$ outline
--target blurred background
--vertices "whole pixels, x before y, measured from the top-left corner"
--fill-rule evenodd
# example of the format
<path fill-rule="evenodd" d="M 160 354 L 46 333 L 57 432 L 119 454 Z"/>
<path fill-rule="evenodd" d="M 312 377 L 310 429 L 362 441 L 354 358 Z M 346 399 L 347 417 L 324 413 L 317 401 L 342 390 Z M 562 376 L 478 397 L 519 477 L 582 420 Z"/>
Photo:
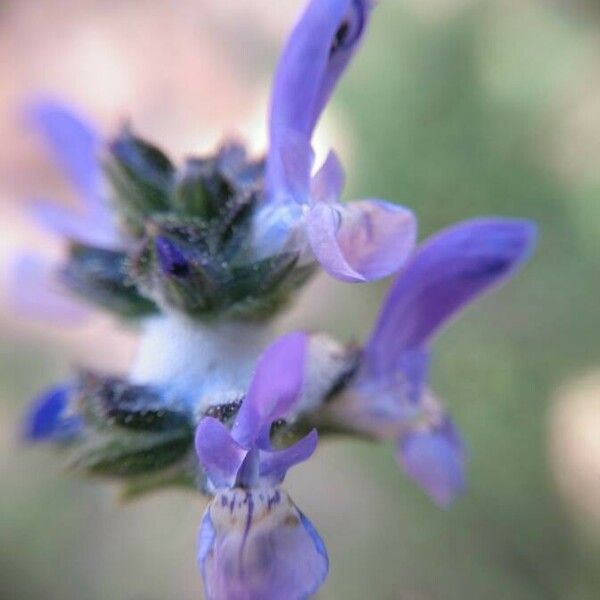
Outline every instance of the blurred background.
<path fill-rule="evenodd" d="M 600 2 L 592 0 L 381 0 L 365 43 L 319 127 L 318 148 L 337 147 L 350 175 L 346 198 L 383 197 L 410 206 L 420 217 L 422 237 L 454 221 L 480 214 L 532 217 L 540 224 L 541 238 L 535 257 L 514 281 L 467 313 L 444 334 L 435 350 L 434 385 L 454 414 L 470 447 L 469 490 L 448 512 L 437 509 L 397 471 L 390 448 L 340 441 L 322 443 L 318 457 L 292 472 L 285 486 L 324 536 L 331 558 L 331 576 L 319 596 L 324 600 L 593 600 L 600 597 L 600 80 Z M 0 258 L 2 262 L 0 374 L 0 598 L 10 600 L 187 600 L 201 597 L 201 582 L 195 566 L 195 535 L 205 504 L 196 495 L 169 491 L 122 506 L 110 485 L 73 479 L 61 471 L 58 458 L 43 448 L 23 448 L 19 441 L 20 416 L 32 395 L 79 364 L 124 373 L 135 347 L 135 335 L 101 314 L 83 325 L 66 325 L 24 316 L 15 311 L 10 266 L 23 248 L 58 255 L 61 247 L 29 223 L 23 205 L 31 197 L 73 198 L 19 113 L 24 103 L 40 94 L 70 101 L 110 136 L 128 118 L 138 132 L 181 158 L 188 152 L 208 152 L 225 135 L 240 135 L 259 153 L 264 147 L 267 94 L 276 57 L 304 0 L 7 0 L 0 3 Z M 345 340 L 362 338 L 369 329 L 388 283 L 349 288 L 322 276 L 307 289 L 282 325 L 326 330 Z"/>

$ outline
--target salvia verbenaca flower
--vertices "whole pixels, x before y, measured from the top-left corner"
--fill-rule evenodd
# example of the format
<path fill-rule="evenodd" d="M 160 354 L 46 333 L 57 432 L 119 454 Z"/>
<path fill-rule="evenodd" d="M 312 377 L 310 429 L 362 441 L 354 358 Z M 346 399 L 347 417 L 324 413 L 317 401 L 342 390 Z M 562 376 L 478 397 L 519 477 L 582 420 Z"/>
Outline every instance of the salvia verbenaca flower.
<path fill-rule="evenodd" d="M 30 216 L 45 230 L 53 234 L 75 240 L 109 245 L 115 242 L 115 230 L 102 188 L 102 175 L 97 156 L 101 143 L 95 131 L 84 119 L 65 107 L 54 102 L 48 101 L 31 106 L 25 113 L 28 124 L 32 125 L 42 137 L 56 164 L 62 170 L 74 189 L 80 202 L 76 209 L 69 210 L 56 203 L 45 200 L 32 200 L 28 206 Z M 75 319 L 85 314 L 85 308 L 62 289 L 56 280 L 56 266 L 42 256 L 25 252 L 16 262 L 14 293 L 18 307 L 34 314 L 41 311 L 53 317 Z"/>
<path fill-rule="evenodd" d="M 19 288 L 46 308 L 65 308 L 64 297 L 48 291 L 60 284 L 77 298 L 111 312 L 141 329 L 138 352 L 127 374 L 116 376 L 84 370 L 39 395 L 25 418 L 24 437 L 33 442 L 48 442 L 66 451 L 68 465 L 76 471 L 118 479 L 127 498 L 166 486 L 186 486 L 212 498 L 200 528 L 198 558 L 208 599 L 217 600 L 257 600 L 307 598 L 322 586 L 329 563 L 323 542 L 312 525 L 280 487 L 288 468 L 311 457 L 320 436 L 333 432 L 393 442 L 400 467 L 440 506 L 448 506 L 465 485 L 466 450 L 455 423 L 427 383 L 430 345 L 445 324 L 462 309 L 516 272 L 532 250 L 536 231 L 530 222 L 496 217 L 474 219 L 447 228 L 415 249 L 416 221 L 410 210 L 375 199 L 340 203 L 345 174 L 333 151 L 316 170 L 311 140 L 317 122 L 337 82 L 364 37 L 374 4 L 368 0 L 311 0 L 294 29 L 275 73 L 269 119 L 269 147 L 264 160 L 248 157 L 242 144 L 227 142 L 209 156 L 191 156 L 177 167 L 161 150 L 125 129 L 105 144 L 81 118 L 54 103 L 41 103 L 30 112 L 83 202 L 75 212 L 38 202 L 31 206 L 36 219 L 66 240 L 66 258 L 58 267 L 30 258 L 23 262 Z M 363 347 L 341 344 L 322 333 L 286 335 L 273 344 L 272 320 L 320 267 L 335 278 L 353 284 L 396 275 L 371 335 Z"/>
<path fill-rule="evenodd" d="M 272 425 L 287 415 L 299 396 L 301 390 L 308 339 L 303 333 L 286 335 L 268 347 L 258 362 L 248 393 L 230 430 L 214 417 L 203 417 L 196 431 L 196 452 L 216 493 L 204 515 L 199 535 L 198 560 L 204 581 L 207 600 L 235 599 L 294 600 L 308 597 L 318 589 L 327 575 L 328 559 L 324 544 L 313 526 L 280 487 L 288 469 L 312 456 L 317 444 L 317 432 L 313 430 L 300 440 L 285 449 L 274 449 L 271 443 L 270 432 Z"/>
<path fill-rule="evenodd" d="M 454 423 L 427 386 L 427 375 L 430 343 L 448 321 L 482 294 L 511 276 L 530 254 L 535 240 L 535 228 L 530 222 L 512 219 L 482 218 L 459 223 L 437 234 L 421 246 L 392 285 L 369 339 L 364 348 L 358 369 L 341 396 L 327 408 L 338 425 L 342 423 L 355 431 L 368 433 L 378 439 L 391 439 L 396 445 L 396 457 L 407 473 L 440 505 L 448 505 L 464 485 L 465 449 Z"/>
<path fill-rule="evenodd" d="M 372 6 L 370 0 L 333 0 L 325 2 L 313 0 L 294 30 L 277 68 L 272 95 L 270 121 L 270 144 L 266 167 L 266 204 L 257 214 L 260 243 L 270 248 L 283 244 L 301 244 L 307 240 L 320 265 L 332 276 L 347 282 L 371 281 L 391 274 L 400 268 L 414 246 L 416 234 L 416 222 L 411 212 L 396 205 L 376 200 L 361 201 L 343 205 L 338 202 L 344 182 L 343 170 L 335 154 L 331 152 L 317 173 L 311 179 L 314 157 L 310 142 L 314 128 L 329 97 L 365 33 Z"/>

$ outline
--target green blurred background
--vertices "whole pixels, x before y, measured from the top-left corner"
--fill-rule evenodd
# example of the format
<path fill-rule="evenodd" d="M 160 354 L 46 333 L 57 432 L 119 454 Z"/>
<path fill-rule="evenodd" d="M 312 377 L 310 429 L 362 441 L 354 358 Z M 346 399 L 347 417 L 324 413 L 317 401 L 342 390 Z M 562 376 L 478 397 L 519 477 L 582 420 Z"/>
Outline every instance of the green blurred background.
<path fill-rule="evenodd" d="M 542 235 L 535 257 L 513 282 L 466 314 L 443 335 L 435 350 L 434 385 L 454 414 L 470 447 L 469 490 L 448 512 L 437 509 L 397 471 L 390 448 L 327 440 L 313 459 L 290 476 L 286 487 L 322 533 L 331 556 L 331 575 L 319 598 L 337 600 L 593 600 L 600 597 L 600 36 L 600 4 L 594 0 L 381 0 L 365 43 L 321 125 L 316 146 L 339 148 L 350 178 L 346 198 L 383 197 L 408 205 L 419 215 L 422 237 L 456 220 L 486 213 L 527 217 L 537 220 Z M 14 256 L 25 247 L 56 254 L 60 248 L 26 222 L 22 201 L 32 196 L 71 198 L 31 134 L 19 123 L 18 106 L 39 92 L 66 98 L 83 109 L 110 134 L 125 117 L 141 132 L 181 157 L 188 151 L 207 151 L 225 134 L 240 133 L 258 150 L 264 147 L 264 121 L 270 76 L 280 47 L 303 0 L 45 0 L 41 2 L 8 0 L 0 5 L 0 253 L 6 275 Z M 2 287 L 0 391 L 0 598 L 8 600 L 152 600 L 201 598 L 201 584 L 194 562 L 195 533 L 204 507 L 201 497 L 170 491 L 122 507 L 110 486 L 74 480 L 61 471 L 56 455 L 19 445 L 19 418 L 29 398 L 47 383 L 63 377 L 74 364 L 125 371 L 135 345 L 135 332 L 124 332 L 105 316 L 76 327 L 36 320 L 14 311 L 7 274 Z M 369 329 L 387 284 L 350 288 L 321 277 L 305 291 L 281 326 L 323 329 L 345 339 L 360 339 Z"/>

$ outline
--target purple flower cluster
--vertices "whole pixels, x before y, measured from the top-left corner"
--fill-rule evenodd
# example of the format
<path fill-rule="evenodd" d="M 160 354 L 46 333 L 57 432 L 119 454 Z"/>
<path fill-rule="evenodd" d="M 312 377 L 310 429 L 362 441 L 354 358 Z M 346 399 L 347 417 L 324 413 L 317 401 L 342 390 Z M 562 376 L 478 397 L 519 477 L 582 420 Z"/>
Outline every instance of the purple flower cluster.
<path fill-rule="evenodd" d="M 197 380 L 214 394 L 219 385 L 239 377 L 243 395 L 224 393 L 228 401 L 180 401 L 187 411 L 176 418 L 178 437 L 187 418 L 196 429 L 194 449 L 205 492 L 213 496 L 202 520 L 198 543 L 198 561 L 209 600 L 266 600 L 307 598 L 316 592 L 328 574 L 328 554 L 316 530 L 280 486 L 289 468 L 311 457 L 317 445 L 317 430 L 333 429 L 393 443 L 398 464 L 439 506 L 448 507 L 465 485 L 466 450 L 456 426 L 427 383 L 431 343 L 449 321 L 481 295 L 513 275 L 530 254 L 535 242 L 535 227 L 528 221 L 495 217 L 472 219 L 447 228 L 416 248 L 416 219 L 408 209 L 375 199 L 340 203 L 345 174 L 334 152 L 316 170 L 311 140 L 316 124 L 336 84 L 364 36 L 373 6 L 371 0 L 311 0 L 293 31 L 276 70 L 269 119 L 269 146 L 260 189 L 243 247 L 256 262 L 293 257 L 280 271 L 318 263 L 329 275 L 346 282 L 367 282 L 396 275 L 372 332 L 361 351 L 353 353 L 338 382 L 303 404 L 310 382 L 311 337 L 301 333 L 288 334 L 270 345 L 258 360 L 250 384 L 240 375 L 249 366 L 243 351 L 238 364 L 216 354 L 193 378 L 182 372 L 195 338 L 193 321 L 175 321 L 186 330 L 185 358 L 164 356 L 166 374 L 158 391 L 137 386 L 123 407 L 110 396 L 110 418 L 125 413 L 124 424 L 136 423 L 136 440 L 146 430 L 158 439 L 171 425 L 164 421 L 173 392 L 164 382 L 183 378 L 195 399 Z M 31 113 L 83 200 L 80 213 L 67 212 L 47 203 L 35 203 L 34 214 L 50 229 L 73 241 L 109 250 L 127 247 L 109 212 L 98 162 L 99 140 L 80 119 L 56 105 L 44 104 Z M 213 276 L 209 263 L 173 236 L 187 230 L 179 223 L 152 239 L 152 248 L 172 299 L 187 300 L 176 308 L 193 306 L 193 294 L 226 279 L 226 291 L 237 290 L 235 277 Z M 27 437 L 66 443 L 74 437 L 86 435 L 84 419 L 70 409 L 71 384 L 51 389 L 36 402 L 27 420 Z M 244 164 L 245 155 L 236 149 L 226 155 L 236 163 L 236 175 L 218 181 L 239 184 L 240 206 L 257 191 L 244 180 L 256 181 L 254 164 Z M 300 440 L 284 448 L 273 434 L 278 427 L 299 424 Z M 205 178 L 224 174 L 223 164 L 206 160 L 191 164 Z M 210 380 L 217 361 L 226 361 L 231 374 Z M 25 281 L 47 282 L 31 264 Z M 94 397 L 94 418 L 103 413 L 105 397 Z M 144 236 L 171 222 L 165 218 L 152 221 Z M 143 400 L 162 395 L 161 402 L 151 412 Z M 152 339 L 149 348 L 164 348 L 163 339 Z M 226 223 L 239 217 L 234 204 Z M 235 271 L 241 280 L 251 279 L 247 271 Z M 19 290 L 35 294 L 21 282 Z M 174 320 L 171 312 L 159 317 Z M 200 205 L 204 196 L 192 197 Z"/>
<path fill-rule="evenodd" d="M 393 284 L 361 356 L 359 367 L 348 388 L 325 409 L 329 421 L 375 439 L 394 441 L 397 461 L 439 506 L 448 506 L 464 486 L 465 448 L 450 415 L 426 386 L 430 342 L 450 319 L 479 296 L 514 273 L 532 249 L 536 232 L 530 222 L 506 219 L 476 219 L 451 227 L 430 239 L 415 254 Z M 278 487 L 289 467 L 309 458 L 316 448 L 316 430 L 285 450 L 273 451 L 269 434 L 272 423 L 293 414 L 300 391 L 305 362 L 306 338 L 300 334 L 291 334 L 274 343 L 260 359 L 250 389 L 230 431 L 215 418 L 205 417 L 197 428 L 196 445 L 199 459 L 215 489 L 215 497 L 205 515 L 200 534 L 199 561 L 209 599 L 304 598 L 321 584 L 327 571 L 327 559 L 323 543 L 310 523 Z"/>
<path fill-rule="evenodd" d="M 451 417 L 426 386 L 430 342 L 447 321 L 486 290 L 511 275 L 528 254 L 533 244 L 534 228 L 528 221 L 488 218 L 464 222 L 433 237 L 413 254 L 392 286 L 373 331 L 364 348 L 359 367 L 348 388 L 328 409 L 335 423 L 380 439 L 392 439 L 400 465 L 439 504 L 446 507 L 464 487 L 465 447 Z M 317 438 L 311 434 L 288 449 L 273 453 L 267 431 L 274 419 L 287 417 L 292 410 L 301 358 L 292 359 L 292 335 L 271 346 L 259 363 L 253 383 L 230 434 L 220 422 L 206 417 L 199 425 L 196 444 L 198 455 L 217 491 L 201 527 L 199 560 L 209 598 L 305 598 L 322 582 L 328 565 L 323 545 L 313 528 L 286 496 L 271 487 L 282 479 L 288 467 L 311 456 Z M 271 111 L 271 143 L 267 164 L 268 212 L 291 215 L 290 229 L 302 227 L 314 255 L 328 273 L 348 282 L 369 281 L 398 271 L 410 256 L 415 239 L 415 221 L 409 211 L 381 201 L 364 201 L 341 206 L 338 201 L 343 183 L 342 168 L 333 152 L 312 179 L 313 156 L 309 141 L 323 106 L 364 32 L 371 8 L 365 1 L 312 1 L 290 38 L 276 74 Z M 274 478 L 273 464 L 279 467 Z"/>

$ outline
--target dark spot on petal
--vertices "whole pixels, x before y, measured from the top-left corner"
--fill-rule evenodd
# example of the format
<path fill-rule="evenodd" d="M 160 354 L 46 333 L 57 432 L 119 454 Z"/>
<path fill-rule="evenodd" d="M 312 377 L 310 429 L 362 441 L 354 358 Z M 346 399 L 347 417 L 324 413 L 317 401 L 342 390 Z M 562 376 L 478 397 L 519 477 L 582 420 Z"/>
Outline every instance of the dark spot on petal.
<path fill-rule="evenodd" d="M 350 24 L 346 19 L 340 26 L 336 32 L 330 51 L 330 56 L 334 54 L 340 47 L 344 46 L 350 29 Z"/>
<path fill-rule="evenodd" d="M 300 523 L 300 519 L 299 521 L 298 517 L 292 514 L 288 514 L 285 518 L 283 522 L 285 526 L 290 527 L 297 527 Z"/>
<path fill-rule="evenodd" d="M 354 0 L 351 12 L 339 26 L 335 34 L 330 50 L 330 59 L 340 48 L 347 48 L 356 42 L 362 33 L 365 23 L 365 0 Z"/>
<path fill-rule="evenodd" d="M 463 276 L 466 278 L 477 278 L 498 276 L 507 270 L 511 266 L 511 261 L 506 258 L 500 257 L 498 258 L 492 258 L 482 259 L 478 264 L 463 272 Z"/>

